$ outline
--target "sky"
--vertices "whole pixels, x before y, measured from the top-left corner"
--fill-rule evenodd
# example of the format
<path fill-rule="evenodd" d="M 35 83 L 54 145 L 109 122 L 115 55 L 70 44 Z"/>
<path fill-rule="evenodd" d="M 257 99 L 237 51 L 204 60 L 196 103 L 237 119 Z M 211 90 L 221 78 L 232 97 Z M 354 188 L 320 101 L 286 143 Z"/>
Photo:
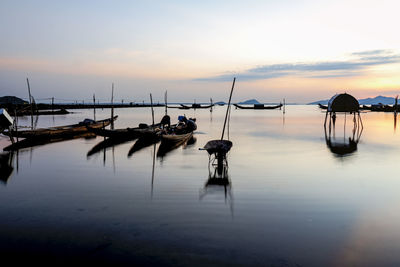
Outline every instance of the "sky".
<path fill-rule="evenodd" d="M 74 1 L 40 1 L 1 0 L 0 8 L 0 95 L 15 95 L 22 98 L 28 98 L 26 78 L 29 78 L 32 94 L 38 101 L 53 97 L 60 101 L 91 101 L 94 93 L 99 101 L 109 101 L 111 97 L 111 87 L 114 82 L 116 101 L 137 102 L 148 101 L 151 92 L 155 101 L 162 101 L 166 90 L 170 102 L 207 102 L 211 97 L 215 101 L 227 101 L 233 78 L 237 77 L 233 100 L 238 101 L 255 98 L 261 102 L 278 102 L 285 98 L 287 102 L 306 103 L 321 99 L 327 99 L 336 93 L 347 92 L 358 98 L 371 97 L 378 95 L 394 96 L 400 93 L 400 34 L 398 34 L 400 1 L 354 1 L 350 0 L 320 1 L 251 1 L 207 1 L 151 1 Z"/>

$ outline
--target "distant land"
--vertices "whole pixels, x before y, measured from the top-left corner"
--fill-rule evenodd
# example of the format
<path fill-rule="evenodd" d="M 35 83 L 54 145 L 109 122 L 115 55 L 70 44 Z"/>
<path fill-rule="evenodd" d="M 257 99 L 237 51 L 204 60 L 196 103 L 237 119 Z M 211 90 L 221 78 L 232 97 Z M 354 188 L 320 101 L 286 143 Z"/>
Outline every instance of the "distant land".
<path fill-rule="evenodd" d="M 382 103 L 382 104 L 389 105 L 394 104 L 395 100 L 395 98 L 391 97 L 381 96 L 377 96 L 374 98 L 357 99 L 359 100 L 360 105 L 368 105 Z M 327 100 L 321 100 L 309 103 L 307 104 L 310 105 L 315 105 L 320 104 L 327 105 L 329 100 L 330 99 L 325 99 Z"/>
<path fill-rule="evenodd" d="M 237 103 L 239 104 L 244 105 L 249 105 L 260 104 L 260 102 L 255 99 L 248 99 L 250 100 L 246 100 L 242 102 Z"/>

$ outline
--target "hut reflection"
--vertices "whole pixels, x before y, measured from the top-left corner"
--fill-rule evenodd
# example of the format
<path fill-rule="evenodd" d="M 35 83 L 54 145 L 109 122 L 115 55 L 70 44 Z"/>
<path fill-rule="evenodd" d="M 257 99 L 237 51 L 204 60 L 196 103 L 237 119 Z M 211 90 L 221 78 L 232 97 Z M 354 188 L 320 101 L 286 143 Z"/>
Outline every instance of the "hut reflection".
<path fill-rule="evenodd" d="M 339 94 L 341 95 L 336 95 L 329 101 L 325 119 L 324 128 L 326 145 L 334 155 L 341 157 L 351 154 L 355 152 L 363 130 L 363 126 L 359 110 L 359 103 L 355 98 L 347 94 Z M 343 136 L 338 136 L 336 133 L 337 114 L 344 114 L 343 129 Z M 349 136 L 347 130 L 347 117 L 352 118 L 352 129 Z M 328 126 L 327 124 L 328 114 L 329 116 Z M 346 115 L 350 113 L 350 116 Z"/>

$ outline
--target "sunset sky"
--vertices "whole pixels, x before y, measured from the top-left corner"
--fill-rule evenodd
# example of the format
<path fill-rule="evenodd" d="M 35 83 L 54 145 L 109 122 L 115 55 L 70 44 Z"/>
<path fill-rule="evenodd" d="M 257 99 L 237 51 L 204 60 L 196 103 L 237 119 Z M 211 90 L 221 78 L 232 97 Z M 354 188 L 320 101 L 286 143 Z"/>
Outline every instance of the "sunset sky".
<path fill-rule="evenodd" d="M 162 102 L 164 90 L 168 90 L 169 101 L 206 102 L 211 96 L 215 101 L 227 100 L 233 76 L 238 77 L 234 97 L 236 101 L 254 98 L 262 102 L 278 102 L 285 97 L 288 102 L 306 103 L 316 100 L 330 98 L 333 94 L 346 91 L 359 98 L 381 95 L 394 96 L 400 93 L 400 15 L 400 1 L 353 1 L 349 0 L 321 1 L 147 1 L 19 1 L 2 0 L 0 4 L 0 95 L 14 95 L 27 98 L 26 77 L 30 79 L 32 93 L 36 99 L 52 97 L 67 100 L 90 100 L 94 93 L 102 102 L 110 98 L 112 81 L 114 82 L 116 99 L 128 101 L 147 101 L 149 93 L 153 93 L 155 99 Z"/>

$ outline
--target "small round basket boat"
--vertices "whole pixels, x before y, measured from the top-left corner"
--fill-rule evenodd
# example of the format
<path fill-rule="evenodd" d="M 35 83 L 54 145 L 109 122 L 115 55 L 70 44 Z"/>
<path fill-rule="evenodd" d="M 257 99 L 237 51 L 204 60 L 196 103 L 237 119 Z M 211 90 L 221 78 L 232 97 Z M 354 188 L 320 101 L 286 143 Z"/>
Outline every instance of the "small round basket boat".
<path fill-rule="evenodd" d="M 208 142 L 207 142 L 204 148 L 210 155 L 215 154 L 224 154 L 228 153 L 232 146 L 232 142 L 228 140 L 212 140 Z"/>

